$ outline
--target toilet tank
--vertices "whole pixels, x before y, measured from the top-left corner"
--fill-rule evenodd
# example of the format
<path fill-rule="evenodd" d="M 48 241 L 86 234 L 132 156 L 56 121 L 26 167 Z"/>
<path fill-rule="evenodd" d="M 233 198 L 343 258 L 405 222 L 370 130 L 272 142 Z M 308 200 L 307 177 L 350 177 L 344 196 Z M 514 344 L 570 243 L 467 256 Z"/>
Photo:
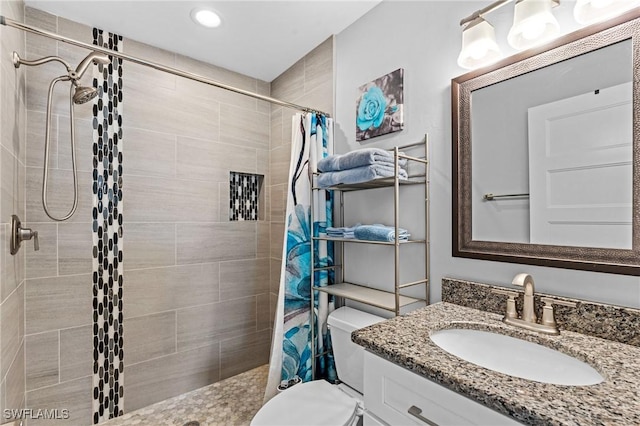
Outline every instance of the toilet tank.
<path fill-rule="evenodd" d="M 338 378 L 345 383 L 362 394 L 363 388 L 364 348 L 356 344 L 351 341 L 351 335 L 352 331 L 383 321 L 383 318 L 348 307 L 341 307 L 330 314 L 327 321 L 330 332 Z"/>

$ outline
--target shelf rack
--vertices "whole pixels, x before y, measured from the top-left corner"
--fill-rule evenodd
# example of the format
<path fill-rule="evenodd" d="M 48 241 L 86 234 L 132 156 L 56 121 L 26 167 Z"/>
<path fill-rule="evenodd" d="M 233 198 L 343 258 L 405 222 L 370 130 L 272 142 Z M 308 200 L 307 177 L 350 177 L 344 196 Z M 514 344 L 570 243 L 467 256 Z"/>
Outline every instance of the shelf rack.
<path fill-rule="evenodd" d="M 430 273 L 429 256 L 430 252 L 429 231 L 429 164 L 428 135 L 425 134 L 424 141 L 392 148 L 394 163 L 394 177 L 384 178 L 357 184 L 343 184 L 323 189 L 333 191 L 339 195 L 339 223 L 344 227 L 344 192 L 359 191 L 382 188 L 393 188 L 393 197 L 395 240 L 388 242 L 328 237 L 312 237 L 311 266 L 315 265 L 314 252 L 315 244 L 320 241 L 334 242 L 342 245 L 340 252 L 340 262 L 332 266 L 318 268 L 312 267 L 311 284 L 312 289 L 346 299 L 352 300 L 392 312 L 397 316 L 403 307 L 420 302 L 429 303 L 430 287 L 429 277 Z M 374 289 L 362 284 L 344 282 L 344 244 L 368 244 L 392 246 L 394 253 L 394 285 L 392 291 Z M 400 217 L 400 188 L 408 185 L 424 185 L 424 211 L 425 239 L 403 241 L 399 239 Z M 400 283 L 400 247 L 404 245 L 412 246 L 417 244 L 425 246 L 424 278 L 412 282 Z M 424 174 L 412 174 L 405 181 L 399 178 L 399 163 L 401 159 L 424 165 Z M 336 283 L 321 287 L 315 285 L 315 272 L 323 270 L 336 270 Z M 401 290 L 418 285 L 425 285 L 425 297 L 412 297 L 400 294 Z M 315 379 L 315 358 L 321 354 L 316 354 L 316 339 L 315 320 L 311 320 L 311 348 L 314 355 L 313 375 Z M 406 155 L 400 151 L 418 149 L 423 148 L 424 156 L 420 157 Z M 315 291 L 311 291 L 311 312 L 314 313 Z M 312 195 L 311 200 L 311 223 L 314 222 L 313 214 L 314 208 Z M 312 176 L 314 183 L 316 175 Z"/>

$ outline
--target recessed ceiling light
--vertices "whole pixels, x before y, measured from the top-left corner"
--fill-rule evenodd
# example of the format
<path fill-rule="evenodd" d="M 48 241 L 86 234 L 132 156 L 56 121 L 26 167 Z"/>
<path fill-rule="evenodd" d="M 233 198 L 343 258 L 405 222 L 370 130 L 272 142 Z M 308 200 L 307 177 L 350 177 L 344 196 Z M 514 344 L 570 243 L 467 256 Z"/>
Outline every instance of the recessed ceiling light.
<path fill-rule="evenodd" d="M 191 13 L 192 19 L 197 23 L 203 26 L 210 28 L 214 28 L 218 27 L 221 23 L 221 19 L 217 13 L 209 9 L 194 9 Z"/>

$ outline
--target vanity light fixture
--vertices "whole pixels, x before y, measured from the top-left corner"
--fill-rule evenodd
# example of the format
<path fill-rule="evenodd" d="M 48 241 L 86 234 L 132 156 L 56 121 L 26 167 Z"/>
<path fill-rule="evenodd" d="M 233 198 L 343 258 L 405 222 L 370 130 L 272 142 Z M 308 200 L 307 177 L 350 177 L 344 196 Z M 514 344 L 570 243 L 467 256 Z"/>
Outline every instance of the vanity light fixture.
<path fill-rule="evenodd" d="M 558 22 L 551 12 L 551 8 L 554 3 L 552 0 L 517 0 L 514 10 L 514 21 L 507 38 L 509 45 L 519 50 L 523 50 L 545 42 L 553 38 L 558 35 L 560 28 Z"/>
<path fill-rule="evenodd" d="M 477 17 L 464 28 L 462 36 L 462 48 L 457 61 L 461 67 L 469 69 L 480 67 L 495 62 L 503 56 L 496 42 L 494 27 L 481 17 Z"/>
<path fill-rule="evenodd" d="M 577 0 L 574 10 L 574 17 L 576 21 L 582 24 L 589 24 L 608 19 L 613 17 L 640 5 L 640 0 Z"/>
<path fill-rule="evenodd" d="M 208 28 L 215 28 L 221 25 L 221 18 L 217 13 L 210 9 L 196 8 L 191 11 L 191 18 L 198 24 Z"/>
<path fill-rule="evenodd" d="M 502 56 L 495 38 L 495 32 L 493 26 L 485 20 L 484 16 L 515 0 L 497 0 L 486 7 L 477 11 L 460 21 L 460 25 L 464 27 L 463 34 L 462 49 L 458 58 L 458 63 L 461 67 L 469 69 L 484 66 L 497 61 Z M 560 0 L 516 0 L 514 15 L 514 24 L 509 33 L 508 40 L 509 44 L 517 49 L 524 49 L 549 40 L 559 32 L 559 24 L 551 12 L 552 7 L 559 5 Z"/>

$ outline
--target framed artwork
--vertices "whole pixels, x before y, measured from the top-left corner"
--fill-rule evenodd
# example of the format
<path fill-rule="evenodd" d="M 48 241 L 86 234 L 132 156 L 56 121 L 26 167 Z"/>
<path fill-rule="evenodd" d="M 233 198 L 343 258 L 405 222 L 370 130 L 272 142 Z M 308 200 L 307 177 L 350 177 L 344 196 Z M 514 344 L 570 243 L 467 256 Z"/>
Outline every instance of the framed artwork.
<path fill-rule="evenodd" d="M 386 134 L 402 130 L 404 126 L 403 115 L 403 80 L 404 70 L 400 68 L 392 72 L 359 87 L 358 91 L 359 95 L 356 108 L 356 140 L 361 141 Z"/>

